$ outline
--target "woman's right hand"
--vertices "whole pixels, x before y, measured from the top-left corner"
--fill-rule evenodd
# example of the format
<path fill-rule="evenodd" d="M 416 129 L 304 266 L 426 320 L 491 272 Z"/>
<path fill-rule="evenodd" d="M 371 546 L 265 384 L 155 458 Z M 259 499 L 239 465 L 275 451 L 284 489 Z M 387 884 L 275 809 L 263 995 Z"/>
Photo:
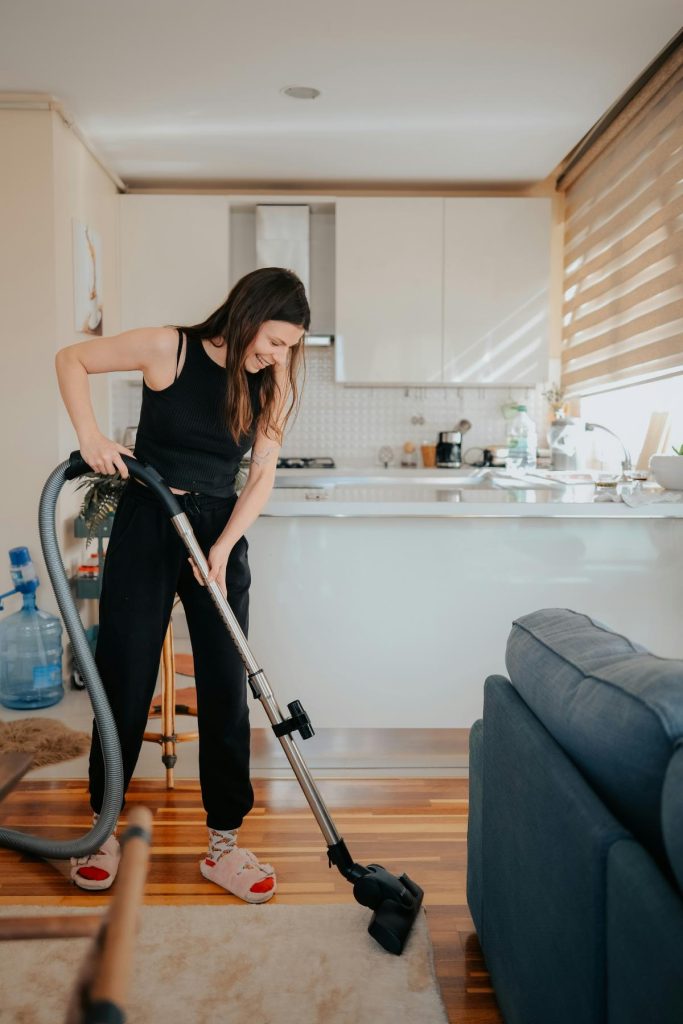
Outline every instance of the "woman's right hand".
<path fill-rule="evenodd" d="M 85 462 L 96 472 L 109 475 L 114 474 L 118 469 L 123 479 L 127 479 L 129 475 L 128 470 L 120 456 L 124 455 L 134 457 L 129 449 L 124 446 L 113 441 L 102 434 L 97 434 L 80 444 L 80 453 Z"/>

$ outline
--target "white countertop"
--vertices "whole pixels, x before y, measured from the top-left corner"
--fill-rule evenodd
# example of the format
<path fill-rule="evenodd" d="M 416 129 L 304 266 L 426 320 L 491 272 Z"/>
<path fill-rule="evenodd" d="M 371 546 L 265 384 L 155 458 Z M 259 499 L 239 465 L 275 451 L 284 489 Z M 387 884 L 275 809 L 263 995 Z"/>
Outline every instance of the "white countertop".
<path fill-rule="evenodd" d="M 597 486 L 591 474 L 567 473 L 510 474 L 502 470 L 479 470 L 468 467 L 459 470 L 364 467 L 340 467 L 333 469 L 283 469 L 277 471 L 275 488 L 262 516 L 345 517 L 510 517 L 668 518 L 683 517 L 683 491 L 679 501 L 650 502 L 632 508 L 622 501 L 604 500 L 622 489 Z M 655 484 L 646 483 L 643 492 L 658 497 L 664 493 Z"/>

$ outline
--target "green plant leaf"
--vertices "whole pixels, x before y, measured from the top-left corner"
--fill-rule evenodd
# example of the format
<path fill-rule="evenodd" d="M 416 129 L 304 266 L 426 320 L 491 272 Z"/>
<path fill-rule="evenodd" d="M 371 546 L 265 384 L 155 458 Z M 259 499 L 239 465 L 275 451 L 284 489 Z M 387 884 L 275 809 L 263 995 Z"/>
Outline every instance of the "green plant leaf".
<path fill-rule="evenodd" d="M 87 526 L 86 547 L 96 535 L 100 527 L 108 517 L 114 513 L 126 483 L 118 472 L 111 474 L 90 473 L 85 475 L 75 489 L 86 488 L 82 501 L 80 513 Z"/>

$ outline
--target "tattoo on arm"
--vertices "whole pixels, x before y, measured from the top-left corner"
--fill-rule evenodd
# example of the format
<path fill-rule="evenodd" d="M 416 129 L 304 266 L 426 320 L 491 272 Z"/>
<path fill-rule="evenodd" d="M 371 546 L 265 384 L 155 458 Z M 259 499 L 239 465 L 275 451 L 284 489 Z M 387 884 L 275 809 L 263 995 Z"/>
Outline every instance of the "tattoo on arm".
<path fill-rule="evenodd" d="M 266 462 L 271 454 L 275 451 L 275 447 L 271 447 L 258 452 L 252 451 L 251 462 L 257 465 L 260 465 Z"/>

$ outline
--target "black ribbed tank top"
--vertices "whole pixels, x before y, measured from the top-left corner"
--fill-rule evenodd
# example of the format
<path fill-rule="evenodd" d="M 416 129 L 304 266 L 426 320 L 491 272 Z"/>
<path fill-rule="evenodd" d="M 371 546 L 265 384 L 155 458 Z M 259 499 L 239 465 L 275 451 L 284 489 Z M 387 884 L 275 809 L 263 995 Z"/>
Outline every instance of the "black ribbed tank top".
<path fill-rule="evenodd" d="M 221 497 L 233 494 L 240 461 L 253 444 L 260 403 L 259 397 L 262 372 L 247 375 L 254 418 L 251 431 L 236 444 L 226 424 L 225 417 L 226 369 L 212 360 L 205 350 L 199 336 L 188 334 L 185 361 L 181 371 L 169 386 L 161 390 L 150 389 L 143 379 L 143 398 L 134 452 L 136 457 L 157 469 L 169 487 Z M 178 329 L 179 339 L 176 367 L 181 358 L 183 335 Z"/>

